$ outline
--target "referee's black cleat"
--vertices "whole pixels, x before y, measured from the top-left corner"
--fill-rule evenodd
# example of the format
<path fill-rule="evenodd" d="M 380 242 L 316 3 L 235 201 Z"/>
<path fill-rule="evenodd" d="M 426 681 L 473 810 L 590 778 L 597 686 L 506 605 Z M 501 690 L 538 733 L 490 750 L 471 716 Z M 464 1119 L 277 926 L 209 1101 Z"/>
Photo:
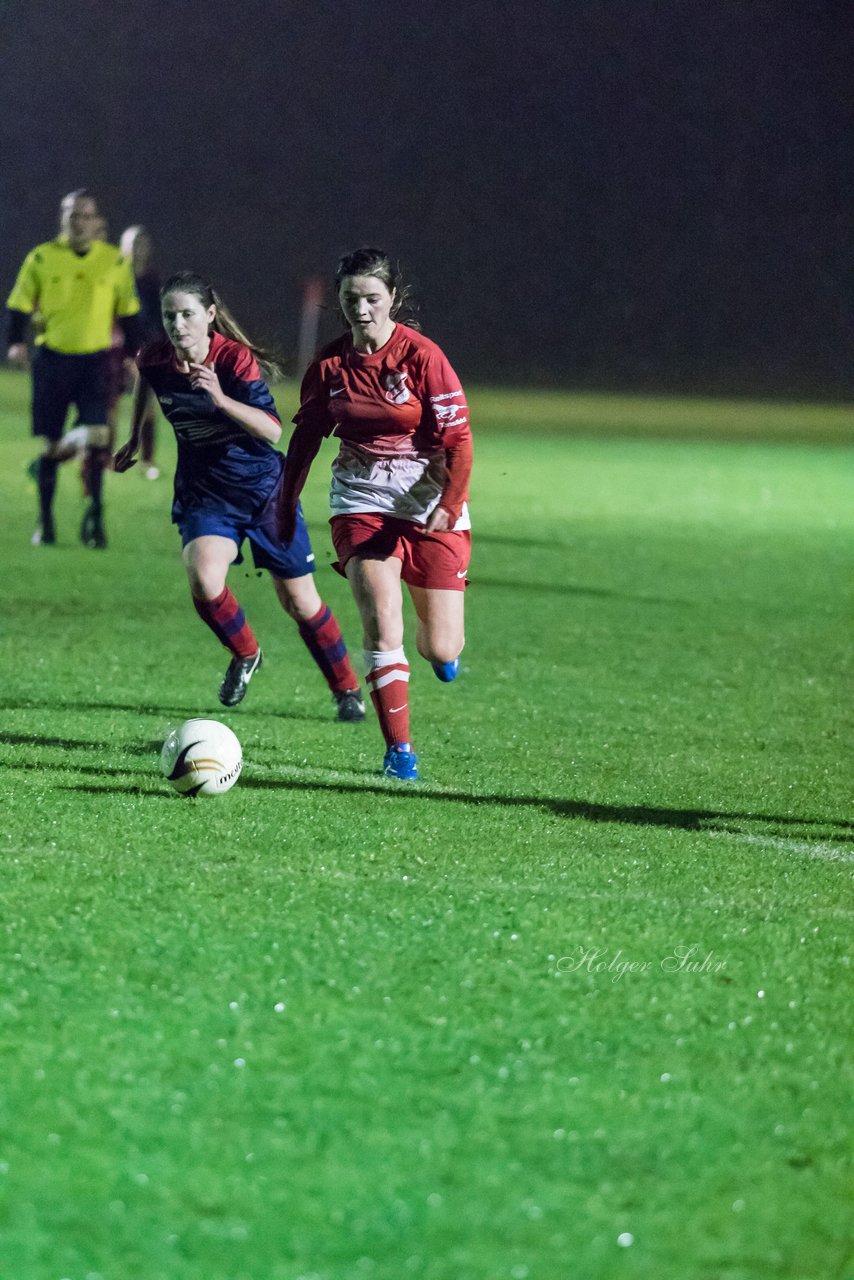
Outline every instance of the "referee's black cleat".
<path fill-rule="evenodd" d="M 81 542 L 90 549 L 104 549 L 108 546 L 104 528 L 101 510 L 90 504 L 87 508 L 82 520 L 80 530 Z"/>
<path fill-rule="evenodd" d="M 359 688 L 351 690 L 337 691 L 333 695 L 337 704 L 337 712 L 336 717 L 337 721 L 347 723 L 354 723 L 363 721 L 365 717 L 365 706 Z"/>
<path fill-rule="evenodd" d="M 219 691 L 219 699 L 222 704 L 229 707 L 235 706 L 242 701 L 245 696 L 249 682 L 262 663 L 262 652 L 259 648 L 254 656 L 247 658 L 234 657 L 230 663 Z"/>
<path fill-rule="evenodd" d="M 35 546 L 44 545 L 54 545 L 56 541 L 55 529 L 52 517 L 40 521 L 31 537 L 31 545 Z"/>

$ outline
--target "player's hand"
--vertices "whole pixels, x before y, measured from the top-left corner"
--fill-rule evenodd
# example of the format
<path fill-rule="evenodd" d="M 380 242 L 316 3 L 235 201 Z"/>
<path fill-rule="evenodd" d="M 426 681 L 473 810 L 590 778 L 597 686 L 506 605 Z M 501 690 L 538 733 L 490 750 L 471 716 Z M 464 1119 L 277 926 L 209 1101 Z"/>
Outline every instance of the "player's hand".
<path fill-rule="evenodd" d="M 189 362 L 190 382 L 193 388 L 207 392 L 216 407 L 221 407 L 226 398 L 220 384 L 218 376 L 212 366 Z"/>
<path fill-rule="evenodd" d="M 29 355 L 26 343 L 14 343 L 9 346 L 7 353 L 7 359 L 10 364 L 20 368 L 26 368 L 29 363 Z"/>
<path fill-rule="evenodd" d="M 126 471 L 136 464 L 137 459 L 136 455 L 139 449 L 139 443 L 131 438 L 114 454 L 113 461 L 113 467 L 116 473 L 121 473 Z"/>
<path fill-rule="evenodd" d="M 427 532 L 442 532 L 449 531 L 452 526 L 451 518 L 448 512 L 442 506 L 437 506 L 433 511 L 430 516 L 425 527 Z"/>

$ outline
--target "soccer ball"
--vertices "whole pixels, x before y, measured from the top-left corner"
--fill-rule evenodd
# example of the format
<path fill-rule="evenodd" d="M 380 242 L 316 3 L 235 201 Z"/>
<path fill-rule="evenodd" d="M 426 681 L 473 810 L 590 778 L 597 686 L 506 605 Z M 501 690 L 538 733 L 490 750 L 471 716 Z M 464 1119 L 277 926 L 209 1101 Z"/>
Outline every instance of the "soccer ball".
<path fill-rule="evenodd" d="M 163 745 L 160 762 L 161 771 L 173 788 L 182 795 L 191 797 L 220 795 L 228 791 L 238 779 L 242 768 L 242 750 L 237 736 L 225 725 L 212 719 L 190 719 L 169 733 Z"/>

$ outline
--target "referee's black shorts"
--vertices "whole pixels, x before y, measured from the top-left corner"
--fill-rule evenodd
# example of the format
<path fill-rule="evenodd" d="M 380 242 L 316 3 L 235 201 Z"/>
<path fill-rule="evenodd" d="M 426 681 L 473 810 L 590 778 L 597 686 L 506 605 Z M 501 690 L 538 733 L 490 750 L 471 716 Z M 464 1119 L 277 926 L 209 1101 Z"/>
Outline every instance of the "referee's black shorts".
<path fill-rule="evenodd" d="M 79 425 L 98 426 L 106 425 L 110 391 L 110 350 L 87 354 L 62 354 L 45 347 L 38 347 L 34 355 L 32 370 L 33 391 L 32 404 L 32 434 L 57 441 L 62 437 L 69 406 L 76 405 Z"/>

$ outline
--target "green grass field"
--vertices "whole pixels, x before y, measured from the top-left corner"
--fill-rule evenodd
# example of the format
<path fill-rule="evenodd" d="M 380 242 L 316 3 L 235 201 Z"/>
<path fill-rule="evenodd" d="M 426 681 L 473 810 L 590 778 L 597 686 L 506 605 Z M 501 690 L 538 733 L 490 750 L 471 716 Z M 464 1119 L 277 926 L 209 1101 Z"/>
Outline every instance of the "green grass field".
<path fill-rule="evenodd" d="M 0 982 L 0 1278 L 13 1280 L 841 1280 L 851 1274 L 851 727 L 844 708 L 851 621 L 852 424 L 844 409 L 481 392 L 472 396 L 476 437 L 475 542 L 462 679 L 445 688 L 416 657 L 411 635 L 413 731 L 424 780 L 408 790 L 377 777 L 383 747 L 375 723 L 343 727 L 268 583 L 239 568 L 230 576 L 268 655 L 243 707 L 227 714 L 215 699 L 227 658 L 191 610 L 169 515 L 170 480 L 108 476 L 108 551 L 85 551 L 76 540 L 82 500 L 73 468 L 61 474 L 58 547 L 33 549 L 26 378 L 0 374 L 4 577 L 2 726 L 3 802 Z M 158 774 L 158 748 L 169 726 L 199 713 L 227 721 L 244 743 L 245 774 L 228 796 L 194 803 L 174 796 Z M 334 571 L 324 509 L 330 450 L 319 458 L 304 500 L 317 551 L 319 585 L 358 652 L 356 611 Z M 174 451 L 162 423 L 159 436 L 165 473 Z"/>

